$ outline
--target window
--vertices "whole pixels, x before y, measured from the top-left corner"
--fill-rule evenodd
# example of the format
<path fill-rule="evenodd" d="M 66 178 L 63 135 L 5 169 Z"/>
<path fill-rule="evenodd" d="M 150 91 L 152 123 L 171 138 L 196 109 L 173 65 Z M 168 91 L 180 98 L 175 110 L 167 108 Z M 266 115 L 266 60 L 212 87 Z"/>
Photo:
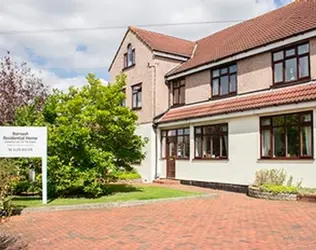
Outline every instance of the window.
<path fill-rule="evenodd" d="M 137 84 L 137 85 L 132 86 L 132 108 L 135 109 L 140 109 L 142 106 L 142 88 L 141 84 Z"/>
<path fill-rule="evenodd" d="M 195 127 L 195 159 L 228 159 L 228 124 L 219 124 L 217 125 L 213 125 L 201 127 Z"/>
<path fill-rule="evenodd" d="M 216 69 L 212 71 L 212 97 L 225 96 L 236 94 L 237 90 L 237 68 L 236 63 L 232 65 L 227 67 Z"/>
<path fill-rule="evenodd" d="M 190 155 L 190 129 L 188 128 L 180 128 L 182 129 L 177 129 L 165 131 L 161 131 L 161 158 L 166 158 L 166 154 L 167 154 L 166 150 L 167 148 L 168 140 L 173 139 L 175 139 L 177 147 L 177 156 L 176 154 L 177 159 L 189 159 Z"/>
<path fill-rule="evenodd" d="M 267 117 L 261 117 L 260 120 L 261 142 L 261 158 L 313 158 L 312 123 L 312 112 L 305 112 L 303 113 L 296 113 L 292 114 L 282 115 Z"/>
<path fill-rule="evenodd" d="M 273 74 L 274 84 L 286 83 L 291 82 L 295 82 L 301 80 L 310 78 L 309 67 L 310 62 L 309 61 L 309 43 L 304 44 L 285 49 L 284 50 L 273 53 Z"/>
<path fill-rule="evenodd" d="M 131 44 L 129 44 L 127 48 L 127 53 L 124 54 L 124 68 L 127 68 L 133 66 L 135 63 L 135 49 L 133 49 Z"/>
<path fill-rule="evenodd" d="M 185 81 L 186 80 L 183 79 L 173 82 L 172 86 L 173 104 L 174 105 L 180 105 L 185 104 Z"/>

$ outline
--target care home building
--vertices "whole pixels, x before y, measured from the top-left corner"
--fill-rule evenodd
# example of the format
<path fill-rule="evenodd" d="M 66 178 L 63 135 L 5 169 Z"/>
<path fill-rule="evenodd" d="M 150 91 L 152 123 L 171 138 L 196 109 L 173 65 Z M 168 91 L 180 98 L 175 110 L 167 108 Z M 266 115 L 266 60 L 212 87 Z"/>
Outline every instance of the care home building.
<path fill-rule="evenodd" d="M 304 186 L 316 187 L 315 136 L 316 120 L 316 1 L 301 1 L 294 2 L 284 7 L 228 28 L 197 41 L 189 41 L 129 26 L 110 67 L 111 81 L 122 72 L 127 75 L 127 85 L 123 90 L 126 94 L 126 105 L 139 114 L 138 134 L 150 139 L 145 149 L 147 157 L 137 167 L 145 181 L 152 181 L 156 178 L 174 178 L 185 182 L 196 183 L 228 184 L 247 185 L 253 181 L 256 171 L 260 169 L 282 168 L 296 180 L 302 180 Z"/>

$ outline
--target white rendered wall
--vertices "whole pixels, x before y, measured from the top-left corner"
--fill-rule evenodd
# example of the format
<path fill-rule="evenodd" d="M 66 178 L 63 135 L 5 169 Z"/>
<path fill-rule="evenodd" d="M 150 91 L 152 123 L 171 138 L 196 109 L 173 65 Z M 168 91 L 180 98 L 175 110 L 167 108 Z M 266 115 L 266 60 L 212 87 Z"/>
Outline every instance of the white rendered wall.
<path fill-rule="evenodd" d="M 262 169 L 277 168 L 284 169 L 288 175 L 292 175 L 295 181 L 303 179 L 303 186 L 310 187 L 316 187 L 316 164 L 314 160 L 260 160 L 260 138 L 259 115 L 254 115 L 250 116 L 220 120 L 214 120 L 207 122 L 203 122 L 203 124 L 214 124 L 228 122 L 229 136 L 228 140 L 229 148 L 229 160 L 194 160 L 194 142 L 192 130 L 196 124 L 191 124 L 190 156 L 191 160 L 176 160 L 176 179 L 189 180 L 207 181 L 238 184 L 249 184 L 253 182 L 256 171 Z M 166 164 L 165 160 L 159 160 L 159 170 L 162 177 L 166 177 Z M 314 122 L 314 155 L 316 152 L 316 142 L 315 138 L 316 132 L 316 113 L 314 108 L 313 116 Z"/>
<path fill-rule="evenodd" d="M 154 178 L 155 166 L 155 134 L 152 125 L 152 123 L 148 123 L 146 124 L 142 124 L 138 125 L 137 130 L 136 128 L 135 134 L 142 136 L 143 138 L 147 137 L 149 140 L 148 142 L 143 149 L 146 155 L 145 159 L 140 163 L 142 164 L 136 164 L 132 166 L 138 171 L 138 172 L 142 177 L 143 182 L 152 182 Z"/>

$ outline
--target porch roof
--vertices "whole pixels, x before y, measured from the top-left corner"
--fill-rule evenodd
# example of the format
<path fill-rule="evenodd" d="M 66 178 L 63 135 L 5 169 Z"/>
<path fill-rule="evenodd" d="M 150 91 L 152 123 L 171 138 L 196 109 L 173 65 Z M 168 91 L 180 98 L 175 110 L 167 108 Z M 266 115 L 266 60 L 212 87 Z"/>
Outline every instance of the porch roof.
<path fill-rule="evenodd" d="M 182 120 L 187 120 L 191 118 L 197 118 L 211 116 L 221 115 L 236 112 L 240 112 L 248 110 L 291 104 L 316 100 L 316 80 L 307 84 L 277 89 L 273 89 L 256 94 L 240 95 L 228 99 L 216 100 L 217 101 L 212 100 L 200 104 L 188 105 L 177 108 L 172 108 L 163 115 L 158 121 L 158 123 L 163 123 Z"/>

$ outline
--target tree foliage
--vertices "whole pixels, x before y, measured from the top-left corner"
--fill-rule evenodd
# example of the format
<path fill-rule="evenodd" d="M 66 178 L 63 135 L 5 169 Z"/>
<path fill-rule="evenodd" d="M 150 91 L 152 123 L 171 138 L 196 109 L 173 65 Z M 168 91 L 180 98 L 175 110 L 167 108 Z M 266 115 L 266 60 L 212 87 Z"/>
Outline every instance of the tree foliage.
<path fill-rule="evenodd" d="M 15 181 L 17 181 L 18 177 L 18 170 L 16 166 L 14 164 L 12 160 L 2 159 L 0 159 L 0 220 L 1 222 L 1 217 L 9 214 L 10 206 L 6 204 L 10 204 L 10 201 L 12 193 L 12 186 Z"/>
<path fill-rule="evenodd" d="M 11 123 L 13 119 L 14 115 L 16 109 L 32 103 L 36 98 L 38 107 L 42 104 L 47 94 L 47 89 L 44 85 L 41 78 L 35 75 L 27 65 L 26 63 L 19 64 L 12 59 L 9 53 L 0 59 L 0 125 Z"/>
<path fill-rule="evenodd" d="M 87 78 L 88 84 L 81 89 L 71 87 L 67 93 L 55 89 L 53 94 L 48 96 L 42 110 L 38 111 L 36 107 L 36 102 L 17 111 L 15 119 L 15 125 L 46 125 L 48 129 L 48 166 L 49 182 L 52 192 L 59 196 L 78 194 L 97 196 L 105 193 L 104 186 L 111 178 L 118 167 L 127 167 L 133 162 L 141 160 L 144 156 L 142 149 L 146 141 L 139 136 L 135 135 L 137 116 L 133 111 L 121 105 L 125 97 L 121 90 L 125 83 L 125 76 L 119 76 L 115 83 L 105 86 L 91 74 Z"/>

